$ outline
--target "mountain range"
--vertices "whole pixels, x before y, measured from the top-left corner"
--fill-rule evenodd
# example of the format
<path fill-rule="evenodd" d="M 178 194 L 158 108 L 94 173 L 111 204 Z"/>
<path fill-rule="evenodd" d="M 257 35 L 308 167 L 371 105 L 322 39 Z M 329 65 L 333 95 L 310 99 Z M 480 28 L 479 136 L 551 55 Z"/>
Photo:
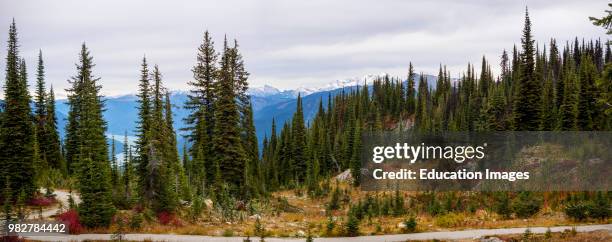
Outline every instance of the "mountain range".
<path fill-rule="evenodd" d="M 335 96 L 343 91 L 349 91 L 365 83 L 369 85 L 378 78 L 388 75 L 382 72 L 381 74 L 367 75 L 361 78 L 353 78 L 334 81 L 320 87 L 300 88 L 289 90 L 281 90 L 271 86 L 253 87 L 248 90 L 253 104 L 254 116 L 254 122 L 259 143 L 261 144 L 264 137 L 270 135 L 272 119 L 276 121 L 279 132 L 285 122 L 290 120 L 294 114 L 298 95 L 302 97 L 304 116 L 307 124 L 315 115 L 321 100 L 326 108 L 329 96 Z M 129 94 L 115 97 L 105 97 L 105 108 L 104 117 L 108 124 L 107 135 L 109 141 L 114 138 L 117 150 L 117 154 L 121 154 L 125 135 L 127 132 L 129 144 L 136 140 L 135 132 L 137 117 L 137 98 L 135 94 Z M 190 112 L 182 107 L 188 97 L 188 91 L 173 91 L 170 96 L 173 103 L 174 127 L 178 133 L 178 139 L 179 151 L 186 142 L 181 129 L 186 126 L 183 120 Z M 56 100 L 56 110 L 60 135 L 64 138 L 69 108 L 65 99 Z M 437 76 L 426 75 L 428 85 L 431 89 L 436 84 Z M 414 78 L 418 81 L 418 75 Z"/>

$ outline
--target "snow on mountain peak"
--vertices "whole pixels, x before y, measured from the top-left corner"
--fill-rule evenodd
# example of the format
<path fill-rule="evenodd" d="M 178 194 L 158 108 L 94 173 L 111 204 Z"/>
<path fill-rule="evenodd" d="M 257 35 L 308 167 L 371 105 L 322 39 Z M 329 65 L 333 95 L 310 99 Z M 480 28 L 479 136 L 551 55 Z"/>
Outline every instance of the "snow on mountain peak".
<path fill-rule="evenodd" d="M 248 93 L 253 96 L 262 97 L 279 94 L 289 94 L 290 96 L 297 97 L 299 94 L 303 96 L 309 95 L 313 93 L 325 91 L 329 91 L 345 87 L 360 86 L 364 84 L 364 82 L 367 84 L 372 84 L 376 80 L 388 76 L 388 74 L 383 72 L 379 74 L 369 74 L 361 77 L 357 77 L 344 79 L 339 79 L 326 84 L 321 86 L 313 87 L 309 87 L 303 86 L 292 90 L 288 90 L 282 91 L 272 86 L 266 85 L 259 87 L 255 87 L 249 88 Z"/>
<path fill-rule="evenodd" d="M 316 88 L 301 88 L 309 92 L 305 92 L 308 94 L 315 93 L 313 92 L 328 91 L 346 87 L 359 86 L 365 85 L 364 83 L 368 84 L 372 84 L 376 80 L 388 76 L 388 74 L 383 72 L 379 74 L 369 74 L 364 76 L 360 78 L 358 77 L 343 79 L 336 80 L 320 87 Z"/>
<path fill-rule="evenodd" d="M 249 95 L 256 96 L 265 96 L 274 95 L 279 93 L 282 92 L 278 89 L 269 85 L 265 85 L 260 87 L 253 87 L 248 89 L 250 90 L 247 91 Z"/>

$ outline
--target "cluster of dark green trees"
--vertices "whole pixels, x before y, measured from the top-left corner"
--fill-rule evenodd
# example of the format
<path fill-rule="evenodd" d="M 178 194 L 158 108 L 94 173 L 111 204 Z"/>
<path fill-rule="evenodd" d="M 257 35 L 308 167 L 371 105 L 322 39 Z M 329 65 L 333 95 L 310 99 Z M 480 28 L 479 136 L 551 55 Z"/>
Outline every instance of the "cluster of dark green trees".
<path fill-rule="evenodd" d="M 156 64 L 151 71 L 145 57 L 142 62 L 139 80 L 137 138 L 135 145 L 129 145 L 126 133 L 122 166 L 118 160 L 113 136 L 110 151 L 106 132 L 107 124 L 103 117 L 104 100 L 100 93 L 100 79 L 93 74 L 94 62 L 88 48 L 83 43 L 76 66 L 76 74 L 68 80 L 72 87 L 67 88 L 69 109 L 65 138 L 62 146 L 58 132 L 53 89 L 46 91 L 42 51 L 39 56 L 35 97 L 31 99 L 28 89 L 25 61 L 19 56 L 16 24 L 12 22 L 9 33 L 4 102 L 0 114 L 0 177 L 5 186 L 2 195 L 7 217 L 11 216 L 10 204 L 39 196 L 38 187 L 49 185 L 44 182 L 52 172 L 67 177 L 75 177 L 82 202 L 77 207 L 82 224 L 89 227 L 108 227 L 117 208 L 126 209 L 135 205 L 158 212 L 175 213 L 180 200 L 191 201 L 194 195 L 200 203 L 203 197 L 248 199 L 263 194 L 263 187 L 258 185 L 261 171 L 250 98 L 246 93 L 248 76 L 236 40 L 230 48 L 226 39 L 220 59 L 216 52 L 209 34 L 205 32 L 204 41 L 198 51 L 197 62 L 193 69 L 194 79 L 189 100 L 184 106 L 193 112 L 186 120 L 188 137 L 193 144 L 180 160 L 177 146 L 170 94 L 163 86 L 161 72 Z M 34 110 L 30 106 L 33 100 Z"/>
<path fill-rule="evenodd" d="M 179 197 L 189 197 L 190 193 L 187 184 L 185 173 L 179 159 L 179 154 L 177 149 L 176 134 L 173 127 L 172 106 L 169 93 L 163 86 L 161 72 L 156 64 L 150 73 L 146 58 L 142 58 L 141 75 L 139 83 L 138 104 L 139 102 L 137 134 L 135 165 L 137 177 L 138 200 L 142 206 L 153 208 L 156 212 L 173 212 L 177 206 Z M 128 184 L 131 179 L 123 178 Z M 129 183 L 125 189 L 130 188 Z M 126 172 L 130 174 L 131 170 Z"/>
<path fill-rule="evenodd" d="M 455 81 L 445 67 L 440 66 L 438 77 L 434 88 L 430 88 L 425 76 L 421 74 L 416 87 L 415 73 L 410 63 L 408 79 L 384 77 L 371 84 L 349 89 L 333 97 L 328 97 L 327 108 L 320 102 L 317 114 L 308 127 L 304 125 L 301 101 L 298 96 L 297 109 L 291 122 L 285 123 L 279 135 L 276 134 L 276 124 L 272 123 L 272 135 L 264 140 L 263 163 L 266 186 L 271 189 L 306 183 L 311 191 L 316 191 L 318 180 L 349 168 L 357 186 L 360 174 L 359 150 L 362 131 L 375 131 L 412 128 L 427 132 L 451 131 L 534 130 L 612 130 L 612 54 L 609 43 L 605 44 L 599 40 L 587 42 L 577 40 L 561 49 L 554 39 L 540 50 L 532 39 L 530 19 L 526 11 L 521 51 L 514 47 L 511 59 L 505 50 L 501 58 L 501 75 L 494 79 L 489 62 L 483 57 L 479 78 L 473 65 L 468 64 L 467 72 Z"/>
<path fill-rule="evenodd" d="M 53 170 L 65 173 L 66 169 L 57 128 L 57 119 L 55 113 L 55 99 L 52 87 L 46 92 L 45 73 L 42 52 L 39 53 L 36 74 L 36 82 L 35 97 L 31 97 L 28 91 L 27 71 L 25 61 L 19 54 L 19 48 L 17 30 L 14 20 L 10 26 L 6 61 L 4 93 L 4 101 L 0 110 L 0 180 L 4 184 L 3 203 L 15 202 L 20 196 L 22 200 L 31 198 L 37 190 L 37 184 L 44 184 L 48 170 Z M 33 101 L 34 111 L 30 106 Z"/>
<path fill-rule="evenodd" d="M 259 158 L 258 144 L 253 121 L 253 113 L 250 98 L 247 94 L 249 73 L 245 69 L 243 60 L 235 40 L 232 46 L 228 45 L 227 38 L 224 39 L 223 48 L 220 54 L 216 51 L 211 37 L 207 31 L 204 35 L 203 42 L 198 48 L 197 62 L 192 69 L 194 80 L 187 83 L 192 87 L 184 108 L 191 110 L 191 114 L 185 119 L 187 136 L 192 145 L 187 153 L 192 157 L 183 159 L 189 184 L 197 196 L 207 196 L 213 198 L 230 196 L 242 199 L 248 199 L 264 193 L 260 185 L 261 173 Z"/>

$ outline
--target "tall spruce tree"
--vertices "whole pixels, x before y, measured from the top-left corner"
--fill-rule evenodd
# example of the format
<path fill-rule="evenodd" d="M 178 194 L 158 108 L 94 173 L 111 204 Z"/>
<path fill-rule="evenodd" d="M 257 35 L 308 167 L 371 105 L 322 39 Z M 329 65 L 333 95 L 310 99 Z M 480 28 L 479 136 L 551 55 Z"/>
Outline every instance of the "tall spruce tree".
<path fill-rule="evenodd" d="M 581 64 L 579 68 L 579 97 L 577 109 L 577 128 L 580 130 L 593 130 L 595 125 L 593 119 L 597 114 L 595 104 L 596 103 L 595 96 L 595 80 L 597 77 L 597 70 L 590 56 L 584 56 L 581 61 Z"/>
<path fill-rule="evenodd" d="M 416 102 L 415 98 L 416 94 L 415 85 L 415 75 L 413 67 L 411 61 L 409 65 L 409 70 L 408 74 L 406 99 L 407 111 L 409 115 L 411 115 L 415 113 L 416 107 Z"/>
<path fill-rule="evenodd" d="M 130 202 L 132 195 L 132 190 L 133 168 L 132 161 L 130 158 L 130 151 L 131 149 L 129 143 L 128 136 L 126 131 L 124 135 L 123 146 L 123 170 L 122 183 L 124 195 L 125 202 Z"/>
<path fill-rule="evenodd" d="M 531 28 L 531 23 L 528 12 L 526 9 L 525 16 L 525 22 L 523 31 L 523 35 L 521 39 L 522 47 L 520 62 L 520 74 L 517 85 L 518 85 L 518 91 L 516 94 L 514 106 L 514 124 L 516 130 L 538 130 L 540 125 L 541 91 L 541 83 L 539 83 L 534 73 L 535 64 L 534 59 L 534 40 L 532 39 Z"/>
<path fill-rule="evenodd" d="M 68 173 L 64 158 L 62 153 L 62 149 L 58 130 L 57 125 L 57 118 L 55 108 L 55 96 L 54 91 L 52 85 L 49 90 L 48 95 L 46 99 L 46 114 L 45 131 L 46 137 L 44 137 L 45 143 L 46 145 L 42 152 L 45 152 L 45 156 L 50 167 L 57 169 L 64 174 Z"/>
<path fill-rule="evenodd" d="M 92 69 L 95 65 L 87 47 L 83 43 L 79 56 L 79 61 L 76 65 L 77 73 L 69 82 L 72 86 L 68 91 L 68 100 L 70 107 L 68 127 L 72 128 L 67 134 L 67 138 L 71 143 L 70 151 L 73 159 L 73 169 L 78 172 L 79 189 L 82 202 L 79 207 L 79 213 L 81 221 L 86 227 L 104 227 L 109 225 L 115 212 L 112 200 L 110 177 L 110 167 L 108 157 L 108 149 L 105 136 L 106 128 L 106 123 L 102 115 L 104 108 L 104 103 L 99 92 L 101 87 L 98 83 L 99 79 L 93 76 Z"/>
<path fill-rule="evenodd" d="M 35 111 L 35 118 L 37 134 L 37 138 L 39 147 L 38 147 L 41 152 L 40 155 L 40 162 L 46 166 L 48 163 L 46 151 L 48 148 L 46 137 L 47 137 L 46 124 L 47 120 L 46 115 L 47 108 L 46 103 L 47 94 L 45 88 L 45 76 L 44 65 L 42 55 L 42 51 L 39 50 L 37 70 L 36 73 L 36 85 L 34 105 Z"/>
<path fill-rule="evenodd" d="M 0 130 L 0 164 L 1 180 L 10 185 L 10 189 L 14 198 L 18 192 L 23 190 L 27 198 L 32 196 L 36 189 L 34 182 L 34 173 L 35 127 L 32 121 L 30 102 L 25 65 L 21 65 L 19 56 L 17 30 L 14 19 L 10 26 L 7 50 L 4 90 L 5 105 Z"/>
<path fill-rule="evenodd" d="M 215 93 L 216 97 L 214 105 L 214 129 L 212 143 L 212 147 L 214 151 L 214 161 L 216 186 L 220 188 L 224 183 L 230 186 L 230 192 L 234 195 L 239 195 L 240 189 L 244 184 L 244 167 L 247 158 L 241 141 L 240 126 L 240 114 L 238 108 L 234 84 L 234 74 L 231 69 L 231 51 L 227 46 L 227 42 L 225 42 L 223 55 L 221 61 Z"/>
<path fill-rule="evenodd" d="M 193 163 L 198 165 L 192 167 L 201 171 L 196 171 L 192 174 L 199 176 L 191 178 L 198 183 L 198 193 L 202 193 L 204 184 L 212 184 L 214 175 L 213 169 L 205 169 L 205 167 L 214 168 L 212 146 L 215 113 L 214 108 L 214 103 L 216 98 L 215 81 L 219 72 L 217 66 L 216 67 L 218 56 L 214 48 L 214 43 L 208 31 L 206 31 L 203 38 L 203 42 L 198 48 L 196 63 L 192 69 L 194 80 L 187 82 L 191 87 L 187 102 L 184 107 L 191 112 L 184 120 L 186 124 L 186 128 L 188 141 L 192 143 L 190 151 L 192 157 L 194 158 Z"/>
<path fill-rule="evenodd" d="M 147 170 L 148 180 L 152 186 L 151 195 L 153 209 L 157 212 L 174 212 L 178 202 L 177 197 L 175 170 L 175 166 L 178 162 L 176 152 L 176 148 L 172 149 L 171 144 L 172 142 L 170 137 L 174 137 L 173 132 L 168 126 L 168 123 L 164 114 L 165 107 L 164 102 L 165 92 L 162 83 L 162 75 L 157 65 L 155 65 L 152 74 L 153 83 L 152 88 L 152 105 L 151 122 L 152 126 L 150 131 L 152 139 L 146 148 L 150 158 Z"/>
<path fill-rule="evenodd" d="M 116 137 L 112 136 L 111 141 L 111 152 L 110 156 L 111 168 L 111 184 L 115 189 L 119 184 L 119 169 L 117 160 L 116 155 L 116 147 L 115 138 Z"/>
<path fill-rule="evenodd" d="M 243 146 L 246 153 L 247 158 L 247 162 L 244 167 L 245 171 L 245 186 L 246 192 L 249 196 L 253 197 L 259 195 L 263 190 L 260 173 L 260 164 L 259 157 L 258 144 L 255 127 L 254 126 L 252 105 L 249 104 L 245 110 L 245 116 L 243 119 L 242 126 L 244 130 L 243 135 Z"/>
<path fill-rule="evenodd" d="M 143 57 L 140 74 L 138 97 L 138 116 L 136 132 L 137 139 L 136 144 L 136 150 L 137 154 L 136 159 L 137 163 L 138 191 L 142 203 L 145 204 L 151 199 L 152 186 L 149 174 L 148 175 L 150 156 L 147 146 L 151 143 L 152 116 L 151 112 L 152 108 L 151 101 L 151 88 L 148 64 L 145 57 Z"/>
<path fill-rule="evenodd" d="M 294 162 L 292 166 L 293 170 L 291 174 L 294 175 L 297 182 L 304 182 L 306 177 L 305 178 L 308 159 L 307 161 L 306 132 L 306 128 L 304 122 L 302 99 L 300 94 L 298 94 L 296 107 L 296 111 L 293 117 L 291 126 L 292 130 L 291 132 L 292 136 L 292 157 Z"/>

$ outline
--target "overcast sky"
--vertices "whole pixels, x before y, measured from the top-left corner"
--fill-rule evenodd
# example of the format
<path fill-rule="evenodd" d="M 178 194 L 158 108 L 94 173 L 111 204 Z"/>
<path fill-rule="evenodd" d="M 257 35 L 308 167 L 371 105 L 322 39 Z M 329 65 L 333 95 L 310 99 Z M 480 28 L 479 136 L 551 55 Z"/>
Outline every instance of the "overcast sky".
<path fill-rule="evenodd" d="M 173 90 L 187 90 L 186 82 L 193 76 L 190 70 L 195 62 L 196 49 L 202 40 L 203 32 L 208 28 L 219 50 L 225 36 L 238 39 L 249 72 L 251 86 L 271 85 L 283 89 L 322 85 L 335 80 L 385 72 L 394 75 L 406 76 L 408 62 L 412 61 L 417 71 L 436 74 L 439 63 L 447 65 L 455 78 L 471 62 L 479 64 L 482 55 L 486 56 L 496 69 L 502 49 L 511 49 L 514 43 L 520 43 L 525 5 L 529 5 L 535 39 L 541 44 L 554 37 L 563 42 L 576 36 L 580 38 L 607 38 L 603 29 L 593 26 L 588 20 L 588 16 L 601 16 L 606 8 L 607 0 L 585 1 L 566 0 L 546 1 L 466 0 L 430 1 L 377 0 L 373 1 L 339 0 L 309 0 L 305 1 L 269 0 L 178 1 L 116 0 L 93 1 L 71 0 L 38 1 L 22 0 L 16 1 L 0 0 L 0 76 L 4 79 L 7 32 L 11 19 L 15 18 L 18 28 L 21 54 L 28 63 L 31 87 L 34 80 L 34 71 L 38 50 L 42 48 L 47 74 L 47 82 L 55 87 L 59 97 L 64 96 L 68 78 L 75 73 L 75 65 L 81 42 L 86 42 L 94 58 L 96 76 L 100 77 L 104 95 L 118 95 L 136 92 L 141 58 L 146 54 L 149 62 L 158 64 L 168 87 Z"/>

